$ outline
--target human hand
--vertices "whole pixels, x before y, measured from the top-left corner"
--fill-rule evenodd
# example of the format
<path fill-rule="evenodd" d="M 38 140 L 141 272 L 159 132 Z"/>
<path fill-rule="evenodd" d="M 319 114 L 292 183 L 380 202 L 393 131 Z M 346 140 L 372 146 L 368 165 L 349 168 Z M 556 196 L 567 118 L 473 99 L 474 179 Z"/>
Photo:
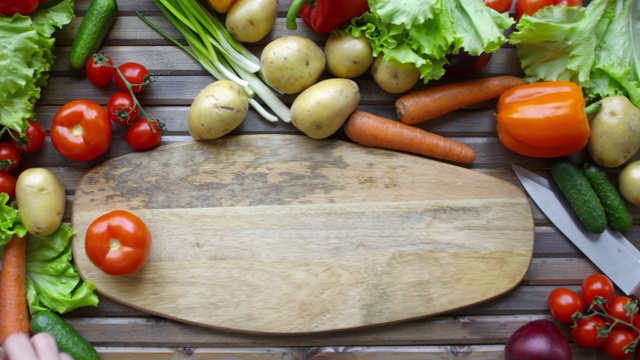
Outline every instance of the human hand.
<path fill-rule="evenodd" d="M 35 335 L 29 339 L 28 335 L 21 333 L 16 333 L 7 338 L 3 346 L 2 360 L 73 360 L 69 354 L 59 352 L 54 338 L 49 333 L 40 333 Z"/>

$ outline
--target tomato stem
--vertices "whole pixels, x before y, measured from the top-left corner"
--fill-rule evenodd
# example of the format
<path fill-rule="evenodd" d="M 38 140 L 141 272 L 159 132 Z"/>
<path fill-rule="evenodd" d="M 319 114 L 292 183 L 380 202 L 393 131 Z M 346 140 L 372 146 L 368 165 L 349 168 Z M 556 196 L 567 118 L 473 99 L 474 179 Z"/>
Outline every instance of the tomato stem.
<path fill-rule="evenodd" d="M 114 238 L 111 238 L 109 242 L 109 245 L 110 249 L 115 250 L 120 248 L 121 244 L 119 240 Z"/>
<path fill-rule="evenodd" d="M 577 326 L 577 320 L 582 319 L 587 319 L 594 316 L 599 316 L 613 321 L 606 324 L 602 327 L 598 327 L 598 336 L 606 337 L 614 328 L 617 324 L 621 324 L 627 327 L 637 334 L 634 341 L 626 346 L 624 349 L 625 354 L 634 352 L 640 340 L 640 329 L 633 324 L 634 317 L 638 315 L 638 304 L 636 300 L 632 300 L 624 306 L 626 314 L 629 318 L 629 322 L 617 318 L 609 314 L 605 311 L 601 311 L 598 309 L 604 309 L 608 300 L 596 295 L 588 310 L 588 315 L 585 315 L 580 312 L 577 312 L 572 316 L 573 320 L 573 327 Z"/>
<path fill-rule="evenodd" d="M 92 56 L 94 56 L 94 62 L 102 66 L 112 67 L 117 75 L 122 81 L 131 97 L 134 103 L 133 108 L 137 107 L 139 110 L 141 115 L 145 118 L 151 129 L 152 133 L 156 133 L 156 127 L 153 126 L 154 121 L 157 125 L 157 127 L 162 133 L 166 132 L 164 124 L 157 119 L 154 119 L 148 116 L 146 112 L 137 98 L 133 90 L 133 86 L 141 86 L 145 88 L 149 86 L 153 80 L 152 80 L 150 76 L 146 75 L 142 84 L 131 84 L 117 67 L 110 64 L 106 56 L 100 51 Z"/>
<path fill-rule="evenodd" d="M 132 98 L 134 103 L 134 108 L 137 107 L 142 115 L 146 119 L 150 126 L 153 133 L 155 133 L 155 129 L 152 125 L 153 119 L 149 117 L 144 109 L 138 100 L 133 90 L 132 85 L 124 76 L 117 66 L 113 66 L 116 73 L 123 82 L 128 91 Z M 148 85 L 146 80 L 144 83 L 147 85 Z"/>

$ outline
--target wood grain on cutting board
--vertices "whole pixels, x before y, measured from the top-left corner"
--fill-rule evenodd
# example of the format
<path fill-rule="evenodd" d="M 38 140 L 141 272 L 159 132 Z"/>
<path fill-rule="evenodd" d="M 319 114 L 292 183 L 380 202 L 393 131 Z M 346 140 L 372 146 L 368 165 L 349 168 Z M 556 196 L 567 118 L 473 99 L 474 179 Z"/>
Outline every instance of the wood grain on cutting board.
<path fill-rule="evenodd" d="M 188 323 L 246 332 L 275 333 L 303 333 L 354 328 L 429 316 L 488 300 L 511 290 L 523 279 L 533 252 L 534 227 L 530 204 L 522 191 L 511 183 L 471 170 L 422 157 L 360 146 L 339 140 L 317 140 L 295 135 L 242 135 L 204 142 L 188 142 L 164 146 L 149 152 L 131 154 L 105 162 L 85 175 L 77 188 L 72 215 L 74 259 L 82 276 L 95 284 L 99 292 L 129 306 Z M 144 220 L 151 229 L 153 241 L 149 262 L 137 273 L 122 277 L 107 276 L 91 264 L 84 251 L 84 236 L 89 223 L 100 215 L 115 209 L 129 210 Z"/>

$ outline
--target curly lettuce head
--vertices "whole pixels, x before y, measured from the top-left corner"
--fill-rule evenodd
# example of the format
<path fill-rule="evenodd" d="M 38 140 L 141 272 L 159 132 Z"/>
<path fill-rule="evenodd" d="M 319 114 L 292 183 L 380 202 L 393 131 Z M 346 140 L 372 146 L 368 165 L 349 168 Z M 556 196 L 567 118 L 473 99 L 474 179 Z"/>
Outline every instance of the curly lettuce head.
<path fill-rule="evenodd" d="M 54 58 L 54 44 L 55 40 L 52 36 L 56 28 L 60 28 L 69 23 L 74 16 L 72 0 L 63 0 L 26 16 L 18 14 L 11 17 L 5 16 L 0 16 L 0 125 L 16 131 L 22 134 L 26 128 L 28 119 L 35 119 L 35 105 L 41 94 L 41 88 L 46 85 Z"/>

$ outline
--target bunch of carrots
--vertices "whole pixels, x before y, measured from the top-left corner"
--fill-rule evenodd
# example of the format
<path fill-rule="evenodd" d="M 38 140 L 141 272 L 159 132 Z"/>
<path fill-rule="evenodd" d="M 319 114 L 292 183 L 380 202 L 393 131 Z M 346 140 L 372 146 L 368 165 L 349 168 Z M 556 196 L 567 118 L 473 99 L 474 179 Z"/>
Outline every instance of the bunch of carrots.
<path fill-rule="evenodd" d="M 29 334 L 29 315 L 26 294 L 26 253 L 27 239 L 18 235 L 14 235 L 12 239 L 6 244 L 2 261 L 2 266 L 0 278 L 0 345 L 3 345 L 6 339 L 11 335 L 19 332 Z"/>
<path fill-rule="evenodd" d="M 505 75 L 452 83 L 428 88 L 403 95 L 395 103 L 396 111 L 400 122 L 362 111 L 356 111 L 352 113 L 345 123 L 344 130 L 348 138 L 357 143 L 362 145 L 407 152 L 443 160 L 467 164 L 473 162 L 476 157 L 475 151 L 468 146 L 457 141 L 435 134 L 414 126 L 425 121 L 433 119 L 464 107 L 499 97 L 502 93 L 510 88 L 525 84 L 524 80 L 518 77 Z"/>

